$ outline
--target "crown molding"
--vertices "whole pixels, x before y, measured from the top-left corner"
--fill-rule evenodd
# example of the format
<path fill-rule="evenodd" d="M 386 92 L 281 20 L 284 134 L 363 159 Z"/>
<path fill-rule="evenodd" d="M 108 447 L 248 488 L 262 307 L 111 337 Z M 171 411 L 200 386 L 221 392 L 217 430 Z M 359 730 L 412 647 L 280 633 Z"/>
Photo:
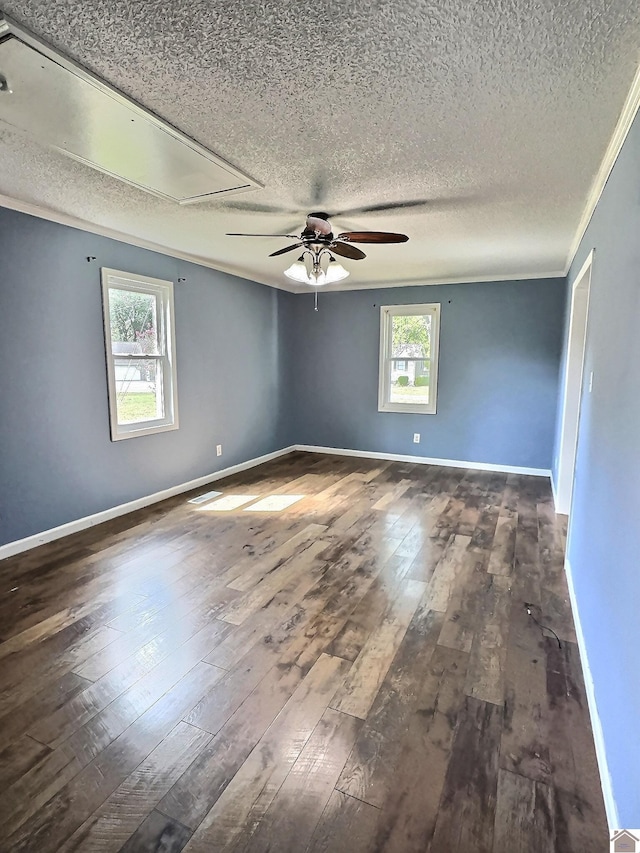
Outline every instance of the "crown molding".
<path fill-rule="evenodd" d="M 564 272 L 567 276 L 605 186 L 640 107 L 640 65 L 632 81 L 631 86 L 612 136 L 607 147 L 602 161 L 591 186 L 578 226 L 571 243 Z"/>
<path fill-rule="evenodd" d="M 76 229 L 121 242 L 214 270 L 260 284 L 291 292 L 295 292 L 285 284 L 262 281 L 258 281 L 234 267 L 228 266 L 188 253 L 107 227 L 87 221 L 66 213 L 8 196 L 0 193 L 0 207 L 12 210 Z"/>
<path fill-rule="evenodd" d="M 314 288 L 252 278 L 249 274 L 235 267 L 225 265 L 157 243 L 87 221 L 66 213 L 8 196 L 0 193 L 0 206 L 9 209 L 49 221 L 101 236 L 211 269 L 294 294 L 309 294 L 315 292 Z M 507 274 L 467 277 L 449 277 L 431 278 L 427 276 L 416 279 L 387 282 L 364 282 L 357 284 L 339 284 L 319 287 L 317 292 L 340 292 L 350 290 L 363 290 L 432 285 L 457 284 L 528 280 L 550 278 L 563 278 L 566 274 L 564 270 L 554 270 L 546 272 L 524 272 L 520 271 Z"/>
<path fill-rule="evenodd" d="M 439 285 L 485 283 L 565 278 L 566 274 L 564 270 L 555 270 L 544 272 L 517 272 L 505 274 L 467 277 L 451 277 L 429 278 L 428 276 L 418 279 L 405 280 L 390 282 L 364 282 L 356 284 L 337 284 L 317 287 L 297 287 L 293 292 L 298 294 L 320 293 L 338 292 L 359 290 L 388 289 L 402 287 L 435 286 Z"/>

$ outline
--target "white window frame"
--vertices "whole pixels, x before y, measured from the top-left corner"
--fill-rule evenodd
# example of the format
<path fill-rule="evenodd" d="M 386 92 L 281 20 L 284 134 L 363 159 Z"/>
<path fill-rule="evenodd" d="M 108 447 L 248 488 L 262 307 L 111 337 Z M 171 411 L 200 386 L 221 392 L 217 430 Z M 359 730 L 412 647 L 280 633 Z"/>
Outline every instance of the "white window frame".
<path fill-rule="evenodd" d="M 177 375 L 175 349 L 174 294 L 173 282 L 102 267 L 101 274 L 104 327 L 111 437 L 114 441 L 178 429 Z M 121 356 L 113 353 L 111 335 L 111 320 L 109 306 L 109 292 L 110 288 L 154 295 L 157 301 L 158 339 L 159 355 L 145 354 L 139 358 L 158 360 L 162 364 L 164 417 L 130 424 L 119 424 L 117 416 L 117 391 L 115 369 L 115 359 Z"/>
<path fill-rule="evenodd" d="M 437 414 L 437 397 L 440 321 L 440 303 L 381 306 L 380 311 L 379 387 L 378 410 L 384 412 L 424 414 Z M 400 360 L 407 362 L 428 361 L 430 365 L 429 376 L 429 404 L 392 403 L 390 399 L 391 385 L 391 363 L 398 360 L 391 358 L 392 332 L 393 316 L 431 315 L 431 353 L 428 359 L 403 356 Z"/>

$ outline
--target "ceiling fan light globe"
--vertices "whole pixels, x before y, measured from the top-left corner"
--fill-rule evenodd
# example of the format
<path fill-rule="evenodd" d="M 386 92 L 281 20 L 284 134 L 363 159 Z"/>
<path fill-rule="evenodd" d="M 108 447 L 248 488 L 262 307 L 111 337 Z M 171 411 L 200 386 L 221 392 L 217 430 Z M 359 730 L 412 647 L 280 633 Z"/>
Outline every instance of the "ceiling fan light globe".
<path fill-rule="evenodd" d="M 304 263 L 300 261 L 295 261 L 291 266 L 284 271 L 284 275 L 290 279 L 298 282 L 309 283 L 309 279 L 306 267 Z"/>
<path fill-rule="evenodd" d="M 297 261 L 284 271 L 285 276 L 292 280 L 302 283 L 314 286 L 321 286 L 327 284 L 335 283 L 344 279 L 349 276 L 349 272 L 337 262 L 330 264 L 326 273 L 321 271 L 316 274 L 309 274 L 304 263 Z"/>
<path fill-rule="evenodd" d="M 326 283 L 335 283 L 345 279 L 350 275 L 350 272 L 344 268 L 341 264 L 336 261 L 330 263 L 326 273 Z"/>

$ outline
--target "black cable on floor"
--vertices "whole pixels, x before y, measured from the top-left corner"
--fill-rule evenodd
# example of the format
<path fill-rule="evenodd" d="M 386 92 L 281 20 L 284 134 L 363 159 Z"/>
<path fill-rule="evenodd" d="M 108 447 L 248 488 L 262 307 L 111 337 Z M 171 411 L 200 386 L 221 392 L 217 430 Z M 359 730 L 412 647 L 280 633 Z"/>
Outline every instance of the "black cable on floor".
<path fill-rule="evenodd" d="M 542 631 L 546 630 L 550 632 L 554 636 L 558 643 L 558 647 L 562 648 L 560 639 L 554 630 L 548 626 L 541 624 L 532 612 L 532 608 L 536 606 L 529 603 L 525 603 L 525 608 L 528 614 Z"/>

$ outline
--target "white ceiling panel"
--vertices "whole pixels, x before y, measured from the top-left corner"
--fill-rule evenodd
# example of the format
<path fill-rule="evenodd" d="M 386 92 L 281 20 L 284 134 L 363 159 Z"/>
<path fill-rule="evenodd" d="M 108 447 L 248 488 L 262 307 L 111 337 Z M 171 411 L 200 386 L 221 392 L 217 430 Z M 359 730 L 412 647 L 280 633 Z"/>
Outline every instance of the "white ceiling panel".
<path fill-rule="evenodd" d="M 72 63 L 63 65 L 17 38 L 10 36 L 0 40 L 0 66 L 6 90 L 0 101 L 0 121 L 11 128 L 23 131 L 35 140 L 111 176 L 175 202 L 186 203 L 200 201 L 209 196 L 254 189 L 256 184 L 217 159 L 210 153 L 99 81 L 86 74 Z"/>

